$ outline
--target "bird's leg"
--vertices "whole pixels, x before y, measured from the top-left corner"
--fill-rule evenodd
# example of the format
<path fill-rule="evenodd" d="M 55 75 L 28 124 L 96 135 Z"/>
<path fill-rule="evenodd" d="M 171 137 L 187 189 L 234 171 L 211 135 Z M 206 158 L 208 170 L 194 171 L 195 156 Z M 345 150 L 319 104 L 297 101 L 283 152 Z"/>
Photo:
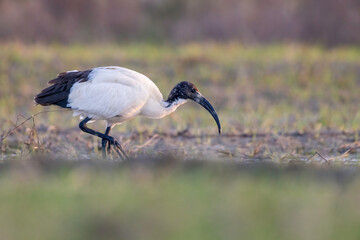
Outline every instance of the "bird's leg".
<path fill-rule="evenodd" d="M 106 158 L 106 146 L 108 142 L 106 139 L 102 138 L 102 155 L 105 160 Z M 107 136 L 109 135 L 111 128 L 109 125 L 106 129 L 105 134 Z M 108 153 L 110 153 L 110 144 L 108 144 Z"/>
<path fill-rule="evenodd" d="M 128 157 L 125 151 L 122 147 L 120 143 L 112 137 L 110 136 L 108 136 L 112 139 L 108 140 L 109 144 L 108 149 L 110 152 L 110 146 L 113 146 L 115 150 L 122 159 L 128 159 Z"/>
<path fill-rule="evenodd" d="M 118 148 L 114 150 L 119 151 L 117 149 L 121 150 L 120 151 L 127 160 L 128 158 L 128 157 L 125 151 L 122 147 L 120 143 L 116 140 L 115 141 L 115 138 L 113 142 L 109 141 L 108 142 L 108 146 L 107 150 L 109 155 L 111 152 L 111 146 L 114 146 L 114 148 Z M 111 128 L 111 126 L 108 126 L 106 130 L 105 135 L 109 135 Z M 105 155 L 106 157 L 106 152 Z M 105 141 L 107 141 L 106 139 Z"/>
<path fill-rule="evenodd" d="M 114 146 L 116 148 L 114 148 L 118 154 L 122 159 L 127 159 L 127 156 L 125 152 L 119 143 L 111 136 L 106 135 L 102 133 L 96 131 L 87 127 L 86 124 L 88 122 L 92 119 L 88 117 L 87 117 L 82 121 L 80 122 L 79 127 L 82 131 L 90 134 L 101 138 L 107 140 L 109 143 L 110 144 Z M 121 150 L 121 154 L 120 152 Z"/>
<path fill-rule="evenodd" d="M 111 152 L 111 145 L 108 141 L 107 150 L 107 154 L 109 154 L 110 156 Z"/>

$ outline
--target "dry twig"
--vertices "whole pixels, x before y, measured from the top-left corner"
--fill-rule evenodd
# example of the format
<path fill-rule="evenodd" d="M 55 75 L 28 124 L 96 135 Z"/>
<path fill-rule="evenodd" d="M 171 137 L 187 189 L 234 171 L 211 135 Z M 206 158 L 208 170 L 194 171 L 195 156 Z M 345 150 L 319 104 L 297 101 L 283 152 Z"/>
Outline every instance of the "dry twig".
<path fill-rule="evenodd" d="M 307 159 L 307 161 L 309 161 L 314 157 L 317 155 L 322 159 L 324 160 L 327 165 L 331 165 L 330 164 L 329 160 L 322 156 L 320 153 L 316 152 L 312 155 L 312 156 Z"/>
<path fill-rule="evenodd" d="M 14 127 L 8 131 L 5 135 L 1 137 L 0 142 L 1 142 L 11 135 L 12 134 L 13 134 L 15 130 L 16 130 L 30 120 L 33 120 L 33 126 L 35 130 L 35 133 L 37 137 L 38 145 L 40 142 L 35 125 L 35 117 L 43 113 L 54 112 L 63 111 L 67 111 L 65 110 L 48 110 L 46 111 L 42 111 L 32 115 L 31 116 L 26 118 L 26 117 L 20 114 L 17 117 L 16 124 L 15 122 L 15 127 Z M 19 117 L 21 117 L 25 118 L 25 120 L 18 124 Z"/>

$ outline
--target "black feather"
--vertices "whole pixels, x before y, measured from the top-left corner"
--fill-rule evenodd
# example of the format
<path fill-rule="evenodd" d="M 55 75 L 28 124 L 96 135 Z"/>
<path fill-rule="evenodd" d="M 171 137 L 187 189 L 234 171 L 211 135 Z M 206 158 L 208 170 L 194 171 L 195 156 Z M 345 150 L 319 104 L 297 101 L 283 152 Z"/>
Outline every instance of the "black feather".
<path fill-rule="evenodd" d="M 167 101 L 169 104 L 168 106 L 175 101 L 179 99 L 192 99 L 194 96 L 198 91 L 198 90 L 194 84 L 190 82 L 184 81 L 175 85 L 175 86 L 171 91 L 168 97 Z"/>
<path fill-rule="evenodd" d="M 85 82 L 89 80 L 88 77 L 92 70 L 85 70 L 87 71 L 82 71 L 66 72 L 58 74 L 58 77 L 48 82 L 52 85 L 44 89 L 35 97 L 34 101 L 38 104 L 45 106 L 52 105 L 57 105 L 61 107 L 67 108 L 68 101 L 68 97 L 70 93 L 71 88 L 75 83 L 80 82 Z"/>

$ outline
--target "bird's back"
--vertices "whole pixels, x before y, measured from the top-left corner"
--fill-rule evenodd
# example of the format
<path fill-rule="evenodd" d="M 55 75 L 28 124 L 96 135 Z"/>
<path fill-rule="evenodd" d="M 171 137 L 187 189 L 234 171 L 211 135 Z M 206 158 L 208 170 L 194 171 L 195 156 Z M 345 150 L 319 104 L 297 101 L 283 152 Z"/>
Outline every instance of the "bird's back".
<path fill-rule="evenodd" d="M 157 87 L 149 78 L 142 74 L 133 70 L 121 67 L 115 66 L 109 66 L 105 67 L 100 67 L 92 69 L 92 71 L 89 76 L 93 83 L 98 83 L 109 82 L 122 84 L 128 86 L 137 86 L 141 85 L 141 86 L 146 88 L 152 94 L 154 94 L 154 97 L 160 97 L 162 100 L 162 95 Z"/>
<path fill-rule="evenodd" d="M 144 75 L 132 70 L 120 67 L 110 66 L 108 67 L 100 67 L 84 71 L 77 71 L 77 70 L 61 73 L 54 79 L 49 82 L 51 85 L 35 97 L 35 102 L 42 105 L 56 105 L 75 110 L 75 115 L 91 116 L 95 119 L 108 119 L 117 116 L 122 116 L 126 119 L 141 112 L 141 107 L 145 105 L 150 98 L 160 102 L 163 98 L 161 93 L 155 84 L 148 78 Z"/>

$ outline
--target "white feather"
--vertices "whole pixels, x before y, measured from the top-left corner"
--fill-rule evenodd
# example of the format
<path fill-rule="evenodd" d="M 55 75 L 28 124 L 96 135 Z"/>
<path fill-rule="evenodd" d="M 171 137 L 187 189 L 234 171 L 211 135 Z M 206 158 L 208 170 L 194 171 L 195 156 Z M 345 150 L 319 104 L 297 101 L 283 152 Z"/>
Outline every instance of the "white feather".
<path fill-rule="evenodd" d="M 68 99 L 68 106 L 74 109 L 74 116 L 79 115 L 82 117 L 89 117 L 95 120 L 106 120 L 110 125 L 123 122 L 131 119 L 138 115 L 143 115 L 150 118 L 161 118 L 173 112 L 179 106 L 185 102 L 185 100 L 177 102 L 170 107 L 166 107 L 161 93 L 155 84 L 148 78 L 144 75 L 129 69 L 112 66 L 110 67 L 104 67 L 94 68 L 89 75 L 89 80 L 85 82 L 77 82 L 72 87 Z"/>

